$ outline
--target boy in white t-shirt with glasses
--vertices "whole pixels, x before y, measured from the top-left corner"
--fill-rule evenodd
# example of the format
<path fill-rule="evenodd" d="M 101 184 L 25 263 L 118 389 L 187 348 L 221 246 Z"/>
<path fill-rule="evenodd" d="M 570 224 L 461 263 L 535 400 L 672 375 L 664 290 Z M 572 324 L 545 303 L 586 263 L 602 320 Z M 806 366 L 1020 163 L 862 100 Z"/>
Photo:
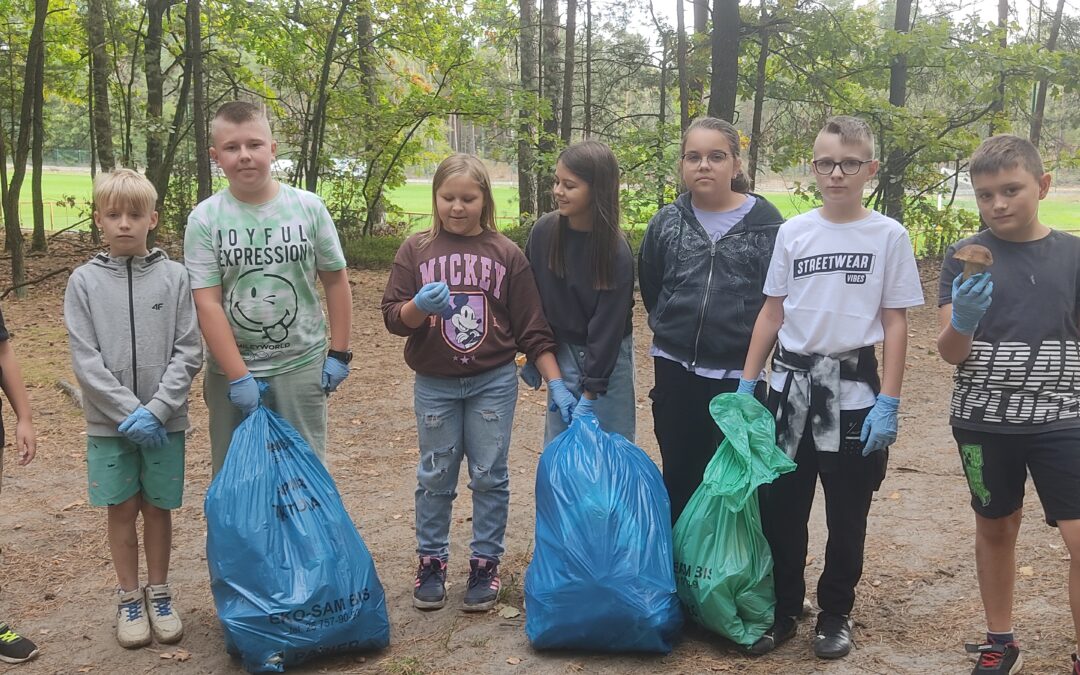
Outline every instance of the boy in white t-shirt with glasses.
<path fill-rule="evenodd" d="M 908 234 L 898 222 L 863 206 L 863 189 L 878 170 L 872 131 L 862 119 L 839 115 L 828 120 L 815 140 L 813 168 L 822 196 L 822 207 L 790 219 L 780 228 L 764 288 L 766 300 L 756 322 L 743 373 L 760 373 L 774 345 L 769 405 L 777 417 L 777 443 L 797 464 L 797 469 L 760 490 L 763 531 L 772 548 L 777 599 L 774 624 L 749 651 L 762 655 L 794 636 L 806 591 L 804 574 L 808 543 L 807 526 L 819 475 L 824 491 L 829 534 L 824 569 L 817 586 L 818 614 L 814 642 L 815 655 L 824 659 L 843 658 L 850 650 L 855 588 L 862 574 L 866 522 L 872 496 L 885 476 L 889 445 L 896 440 L 898 408 L 907 347 L 907 308 L 923 304 L 922 288 Z M 883 375 L 879 378 L 874 346 L 883 341 Z M 754 381 L 742 380 L 739 393 L 753 393 Z"/>

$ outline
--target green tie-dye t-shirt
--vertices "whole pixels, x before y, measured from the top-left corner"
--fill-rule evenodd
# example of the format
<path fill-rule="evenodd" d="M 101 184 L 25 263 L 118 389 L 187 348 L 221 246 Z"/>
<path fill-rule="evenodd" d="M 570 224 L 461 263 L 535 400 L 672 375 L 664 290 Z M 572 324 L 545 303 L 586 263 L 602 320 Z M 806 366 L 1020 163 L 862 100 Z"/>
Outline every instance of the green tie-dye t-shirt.
<path fill-rule="evenodd" d="M 198 205 L 189 216 L 185 236 L 185 261 L 193 289 L 221 286 L 224 309 L 242 357 L 255 376 L 269 376 L 297 369 L 321 357 L 326 349 L 326 323 L 316 285 L 318 271 L 337 271 L 346 266 L 335 226 L 322 200 L 314 194 L 281 184 L 276 198 L 257 206 L 238 201 L 226 188 Z M 221 368 L 210 359 L 209 367 L 221 374 Z"/>

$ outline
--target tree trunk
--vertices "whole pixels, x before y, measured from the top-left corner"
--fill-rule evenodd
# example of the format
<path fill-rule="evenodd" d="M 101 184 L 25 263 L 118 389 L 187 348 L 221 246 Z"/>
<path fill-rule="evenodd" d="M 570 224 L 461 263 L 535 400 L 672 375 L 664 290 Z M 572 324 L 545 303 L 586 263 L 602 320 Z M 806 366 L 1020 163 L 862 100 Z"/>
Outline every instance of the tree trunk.
<path fill-rule="evenodd" d="M 713 27 L 711 43 L 712 71 L 708 111 L 709 115 L 734 123 L 734 117 L 737 91 L 740 24 L 739 5 L 738 0 L 714 0 L 713 11 Z"/>
<path fill-rule="evenodd" d="M 163 118 L 164 84 L 164 76 L 161 69 L 161 55 L 163 39 L 163 27 L 164 13 L 174 0 L 146 0 L 147 26 L 144 42 L 144 69 L 147 91 L 146 120 L 146 175 L 158 190 L 159 206 L 165 193 L 160 178 L 163 165 L 164 150 L 163 135 L 165 124 Z"/>
<path fill-rule="evenodd" d="M 708 42 L 708 37 L 710 10 L 709 0 L 691 0 L 693 11 L 693 38 L 692 42 L 695 50 Z M 692 68 L 687 84 L 691 118 L 699 114 L 704 98 L 705 83 L 701 73 L 696 68 Z M 675 0 L 681 3 L 686 0 Z"/>
<path fill-rule="evenodd" d="M 534 168 L 535 160 L 535 132 L 534 123 L 537 116 L 531 104 L 525 104 L 519 111 L 519 117 L 517 141 L 517 163 L 519 203 L 519 218 L 537 217 L 537 207 Z M 519 53 L 521 89 L 524 93 L 538 95 L 536 12 L 534 0 L 519 0 L 520 24 Z"/>
<path fill-rule="evenodd" d="M 325 116 L 327 96 L 327 89 L 337 41 L 342 25 L 350 4 L 350 0 L 343 0 L 328 38 L 323 56 L 323 61 L 316 89 L 315 107 L 312 116 L 312 133 L 305 188 L 311 192 L 316 192 L 319 178 L 319 165 L 326 125 Z"/>
<path fill-rule="evenodd" d="M 559 27 L 558 0 L 543 0 L 541 20 L 542 41 L 541 68 L 541 98 L 546 99 L 551 112 L 543 121 L 543 129 L 539 143 L 540 157 L 536 167 L 538 191 L 538 213 L 547 212 L 552 206 L 552 196 L 555 143 L 560 127 L 559 121 L 561 82 L 561 73 L 559 69 L 558 33 Z"/>
<path fill-rule="evenodd" d="M 197 188 L 196 202 L 200 202 L 211 196 L 213 189 L 210 167 L 206 93 L 204 78 L 204 69 L 202 47 L 201 14 L 201 0 L 188 0 L 186 16 L 187 43 L 186 47 L 191 73 L 193 91 L 192 102 Z"/>
<path fill-rule="evenodd" d="M 366 3 L 361 3 L 357 18 L 357 38 L 360 44 L 359 48 L 358 65 L 361 77 L 361 84 L 367 105 L 373 110 L 379 106 L 378 90 L 376 86 L 378 77 L 377 57 L 374 46 L 374 37 L 371 18 L 372 6 Z M 375 182 L 367 179 L 376 175 L 377 162 L 373 159 L 367 166 L 365 177 L 365 202 L 367 207 L 363 231 L 365 235 L 370 234 L 375 227 L 382 226 L 386 221 L 384 195 L 382 189 L 382 182 Z M 375 148 L 368 144 L 365 148 L 365 155 L 372 157 L 376 156 Z"/>
<path fill-rule="evenodd" d="M 3 200 L 6 242 L 7 250 L 11 253 L 12 267 L 12 286 L 18 287 L 26 281 L 24 258 L 24 243 L 19 214 L 19 200 L 26 169 L 26 163 L 30 148 L 30 139 L 33 122 L 33 105 L 37 89 L 44 85 L 39 77 L 39 53 L 44 51 L 44 29 L 49 7 L 49 0 L 34 0 L 34 19 L 24 71 L 23 86 L 18 137 L 13 150 L 13 167 L 10 182 Z M 26 296 L 26 286 L 16 290 L 16 296 L 22 298 Z"/>
<path fill-rule="evenodd" d="M 44 42 L 36 54 L 36 71 L 35 80 L 32 131 L 32 198 L 33 230 L 30 252 L 44 252 L 48 249 L 45 231 L 43 195 L 42 190 L 44 128 L 44 72 L 46 47 Z"/>
<path fill-rule="evenodd" d="M 1005 110 L 1006 87 L 1007 83 L 1006 73 L 1003 69 L 999 74 L 996 96 L 992 106 L 988 131 L 988 135 L 993 136 L 995 132 L 997 119 Z M 1007 41 L 1009 5 L 1008 0 L 998 0 L 998 13 L 999 47 L 1004 51 L 1009 46 Z"/>
<path fill-rule="evenodd" d="M 755 189 L 759 166 L 759 159 L 761 144 L 763 108 L 764 104 L 769 46 L 768 16 L 766 0 L 761 0 L 760 7 L 759 48 L 755 81 L 753 112 L 750 143 L 748 151 L 747 174 L 751 191 Z"/>
<path fill-rule="evenodd" d="M 92 66 L 88 61 L 87 97 L 90 116 L 88 123 L 88 136 L 90 147 L 90 171 L 91 181 L 95 181 L 99 161 L 95 126 L 93 117 L 95 102 Z M 92 243 L 96 245 L 101 244 L 100 232 L 92 216 L 90 216 L 88 225 Z M 5 160 L 0 156 L 0 163 Z M 91 213 L 93 210 L 93 204 L 91 204 Z"/>
<path fill-rule="evenodd" d="M 105 47 L 105 34 L 103 0 L 89 0 L 87 15 L 87 27 L 90 56 L 90 75 L 92 95 L 91 111 L 92 123 L 98 164 L 103 172 L 110 172 L 115 166 L 115 158 L 111 125 L 109 101 L 109 70 L 110 66 Z"/>
<path fill-rule="evenodd" d="M 560 135 L 564 145 L 571 143 L 573 113 L 573 82 L 575 71 L 575 43 L 577 0 L 567 0 L 567 16 L 565 34 L 566 41 L 563 74 L 561 129 Z"/>
<path fill-rule="evenodd" d="M 586 0 L 586 18 L 585 73 L 584 113 L 583 135 L 585 139 L 589 139 L 592 131 L 592 23 L 591 0 Z"/>
<path fill-rule="evenodd" d="M 905 188 L 904 175 L 907 163 L 904 151 L 898 147 L 892 147 L 889 152 L 880 177 L 884 202 L 884 210 L 886 215 L 898 221 L 903 222 Z M 906 54 L 901 53 L 895 57 L 890 67 L 890 104 L 897 109 L 906 107 L 906 86 L 908 67 Z M 894 30 L 899 33 L 908 33 L 911 29 L 910 17 L 912 0 L 897 0 L 894 21 Z"/>
<path fill-rule="evenodd" d="M 657 209 L 662 208 L 666 202 L 665 195 L 665 188 L 667 184 L 667 173 L 664 169 L 664 161 L 663 152 L 666 142 L 664 130 L 666 122 L 667 79 L 668 75 L 669 34 L 665 32 L 662 36 L 662 51 L 660 65 L 659 92 L 659 110 L 657 124 L 657 134 L 655 154 L 657 173 Z"/>
<path fill-rule="evenodd" d="M 682 0 L 676 0 L 677 33 L 677 76 L 679 83 L 680 127 L 681 132 L 685 132 L 690 122 L 689 93 L 687 65 L 687 40 L 684 15 L 684 5 Z"/>
<path fill-rule="evenodd" d="M 1038 81 L 1036 97 L 1030 128 L 1029 139 L 1037 148 L 1040 144 L 1045 110 L 1045 104 L 1048 86 L 1048 80 L 1044 78 Z M 1063 14 L 1064 0 L 1058 0 L 1051 26 L 1046 48 L 1050 52 L 1055 51 Z"/>

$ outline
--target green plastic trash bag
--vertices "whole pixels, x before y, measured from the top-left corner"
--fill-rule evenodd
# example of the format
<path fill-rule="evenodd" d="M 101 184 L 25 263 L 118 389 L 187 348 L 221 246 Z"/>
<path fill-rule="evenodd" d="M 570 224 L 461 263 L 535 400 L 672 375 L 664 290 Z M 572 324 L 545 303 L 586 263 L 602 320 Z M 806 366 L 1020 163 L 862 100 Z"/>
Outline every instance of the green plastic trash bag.
<path fill-rule="evenodd" d="M 743 646 L 752 645 L 771 626 L 775 604 L 771 552 L 762 531 L 756 488 L 797 467 L 775 443 L 775 423 L 769 411 L 750 395 L 720 394 L 710 402 L 710 413 L 726 437 L 705 470 L 703 482 L 695 492 L 675 525 L 673 532 L 677 591 L 690 616 L 701 625 Z"/>

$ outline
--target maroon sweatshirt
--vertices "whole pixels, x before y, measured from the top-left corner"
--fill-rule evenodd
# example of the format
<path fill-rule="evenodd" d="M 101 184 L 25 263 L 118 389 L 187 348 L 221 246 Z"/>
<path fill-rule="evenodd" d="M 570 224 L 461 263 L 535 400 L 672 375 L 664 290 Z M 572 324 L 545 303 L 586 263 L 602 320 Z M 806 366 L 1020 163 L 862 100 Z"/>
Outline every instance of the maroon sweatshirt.
<path fill-rule="evenodd" d="M 407 364 L 419 374 L 447 377 L 467 377 L 477 375 L 510 362 L 518 351 L 525 353 L 530 361 L 535 361 L 543 352 L 557 350 L 554 337 L 542 310 L 542 306 L 529 264 L 521 249 L 508 238 L 496 232 L 486 230 L 475 236 L 460 236 L 444 231 L 423 248 L 420 244 L 422 233 L 409 237 L 398 250 L 382 301 L 383 320 L 391 333 L 407 337 L 404 355 Z M 401 319 L 401 309 L 425 283 L 442 280 L 450 287 L 450 308 L 442 315 L 432 315 L 416 329 L 410 328 Z"/>

